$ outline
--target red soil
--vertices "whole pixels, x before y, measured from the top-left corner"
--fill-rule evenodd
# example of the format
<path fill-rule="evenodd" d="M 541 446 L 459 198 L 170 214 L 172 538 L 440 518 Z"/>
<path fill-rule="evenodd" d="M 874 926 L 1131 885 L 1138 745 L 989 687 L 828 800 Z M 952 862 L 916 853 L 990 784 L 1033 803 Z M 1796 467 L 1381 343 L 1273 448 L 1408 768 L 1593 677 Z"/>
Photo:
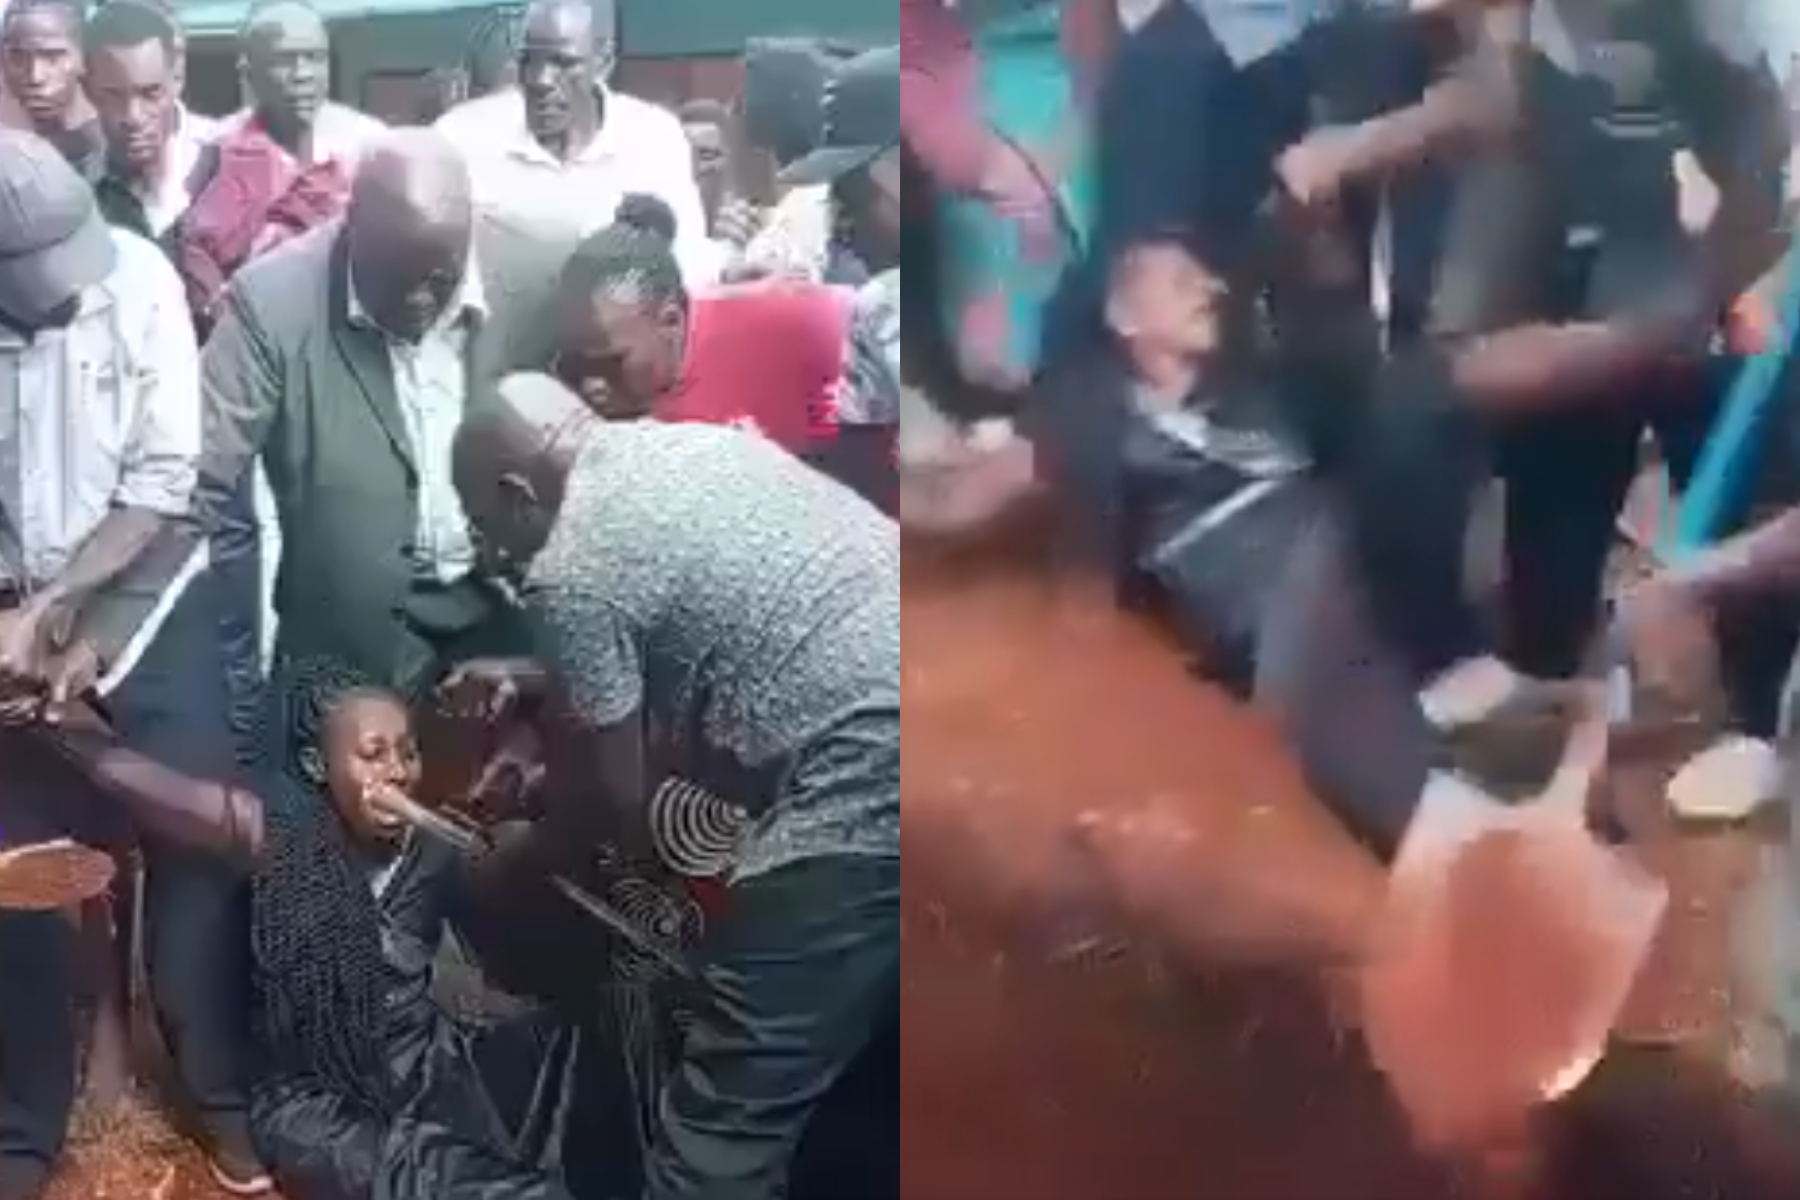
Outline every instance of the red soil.
<path fill-rule="evenodd" d="M 1191 680 L 1151 632 L 1136 627 L 1093 592 L 1054 582 L 1029 558 L 984 568 L 908 545 L 905 578 L 905 838 L 902 1120 L 906 1200 L 1032 1196 L 1036 1200 L 1194 1200 L 1333 1200 L 1376 1195 L 1418 1200 L 1496 1193 L 1559 1200 L 1647 1199 L 1726 1178 L 1727 1190 L 1667 1194 L 1800 1195 L 1800 1164 L 1780 1143 L 1739 1176 L 1730 1169 L 1770 1136 L 1703 1061 L 1619 1052 L 1587 1087 L 1553 1113 L 1510 1173 L 1486 1168 L 1483 1186 L 1417 1154 L 1355 1038 L 1337 1035 L 1307 971 L 1175 970 L 1140 935 L 1112 945 L 1071 832 L 1089 811 L 1173 813 L 1179 850 L 1147 868 L 1160 882 L 1132 898 L 1142 918 L 1182 896 L 1209 937 L 1242 948 L 1281 932 L 1267 913 L 1364 914 L 1381 892 L 1381 871 L 1311 801 L 1272 734 L 1255 716 Z M 1705 1047 L 1720 1028 L 1725 909 L 1744 851 L 1728 840 L 1659 845 L 1652 857 L 1676 892 L 1669 926 L 1631 1004 L 1630 1033 Z"/>

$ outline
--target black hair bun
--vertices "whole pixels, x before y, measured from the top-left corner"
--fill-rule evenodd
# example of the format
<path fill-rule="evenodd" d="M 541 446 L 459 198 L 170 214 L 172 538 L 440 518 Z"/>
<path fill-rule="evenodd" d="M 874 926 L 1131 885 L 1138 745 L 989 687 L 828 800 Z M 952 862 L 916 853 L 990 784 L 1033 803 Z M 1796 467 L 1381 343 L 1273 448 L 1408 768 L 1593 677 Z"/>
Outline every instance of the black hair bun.
<path fill-rule="evenodd" d="M 615 222 L 640 232 L 658 237 L 671 244 L 675 241 L 678 231 L 678 221 L 672 207 L 659 197 L 645 193 L 632 193 L 624 197 L 617 206 L 614 216 Z"/>

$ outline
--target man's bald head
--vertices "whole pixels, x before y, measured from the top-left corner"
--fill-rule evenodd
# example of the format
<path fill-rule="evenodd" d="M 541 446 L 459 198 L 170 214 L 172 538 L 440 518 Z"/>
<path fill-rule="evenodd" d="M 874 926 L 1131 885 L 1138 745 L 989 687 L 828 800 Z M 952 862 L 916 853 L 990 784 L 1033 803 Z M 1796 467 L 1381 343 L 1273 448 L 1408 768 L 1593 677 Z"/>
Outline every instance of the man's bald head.
<path fill-rule="evenodd" d="M 397 224 L 449 225 L 467 233 L 473 220 L 472 180 L 466 162 L 447 137 L 430 128 L 404 128 L 387 132 L 367 146 L 360 157 L 351 200 L 352 219 L 391 221 Z"/>
<path fill-rule="evenodd" d="M 356 295 L 364 310 L 388 333 L 410 341 L 419 339 L 443 318 L 462 295 L 470 264 L 474 209 L 469 171 L 457 151 L 441 134 L 427 128 L 391 131 L 371 145 L 360 159 L 347 220 L 351 269 Z"/>
<path fill-rule="evenodd" d="M 452 460 L 454 480 L 466 513 L 487 546 L 512 563 L 522 565 L 535 555 L 548 537 L 562 503 L 567 476 L 580 449 L 600 423 L 578 395 L 547 375 L 523 372 L 506 377 L 463 419 L 454 441 Z"/>

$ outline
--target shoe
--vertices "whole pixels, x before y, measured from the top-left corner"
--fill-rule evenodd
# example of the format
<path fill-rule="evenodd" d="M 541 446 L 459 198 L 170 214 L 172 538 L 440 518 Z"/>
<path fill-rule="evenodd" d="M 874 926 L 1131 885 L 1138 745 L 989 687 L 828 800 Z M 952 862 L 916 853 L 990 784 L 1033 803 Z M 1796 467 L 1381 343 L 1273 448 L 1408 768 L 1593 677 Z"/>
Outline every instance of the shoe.
<path fill-rule="evenodd" d="M 261 1196 L 274 1191 L 274 1181 L 255 1151 L 247 1131 L 239 1118 L 214 1123 L 207 1136 L 207 1161 L 210 1175 L 219 1188 L 232 1196 L 243 1197 Z"/>
<path fill-rule="evenodd" d="M 1519 799 L 1535 796 L 1548 786 L 1562 759 L 1568 736 L 1578 714 L 1576 693 L 1565 685 L 1533 681 L 1494 709 L 1476 720 L 1438 726 L 1438 766 L 1459 775 L 1499 799 Z"/>

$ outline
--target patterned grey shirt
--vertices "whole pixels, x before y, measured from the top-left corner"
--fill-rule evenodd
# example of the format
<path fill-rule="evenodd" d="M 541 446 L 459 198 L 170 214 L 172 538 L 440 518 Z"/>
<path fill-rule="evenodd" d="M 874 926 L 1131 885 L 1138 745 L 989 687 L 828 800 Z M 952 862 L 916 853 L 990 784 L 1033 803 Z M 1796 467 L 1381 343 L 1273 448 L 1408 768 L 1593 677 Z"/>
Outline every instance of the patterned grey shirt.
<path fill-rule="evenodd" d="M 613 725 L 642 709 L 676 751 L 682 774 L 750 812 L 755 824 L 736 869 L 741 878 L 805 858 L 842 854 L 899 854 L 900 712 L 899 538 L 896 526 L 866 502 L 752 432 L 703 425 L 644 422 L 601 426 L 580 454 L 554 534 L 531 569 L 526 595 L 546 640 L 544 648 L 580 714 L 597 726 Z"/>
<path fill-rule="evenodd" d="M 844 424 L 892 425 L 900 421 L 901 399 L 900 344 L 901 340 L 900 271 L 896 269 L 881 274 L 862 287 L 857 294 L 852 315 L 849 376 L 838 416 Z"/>

